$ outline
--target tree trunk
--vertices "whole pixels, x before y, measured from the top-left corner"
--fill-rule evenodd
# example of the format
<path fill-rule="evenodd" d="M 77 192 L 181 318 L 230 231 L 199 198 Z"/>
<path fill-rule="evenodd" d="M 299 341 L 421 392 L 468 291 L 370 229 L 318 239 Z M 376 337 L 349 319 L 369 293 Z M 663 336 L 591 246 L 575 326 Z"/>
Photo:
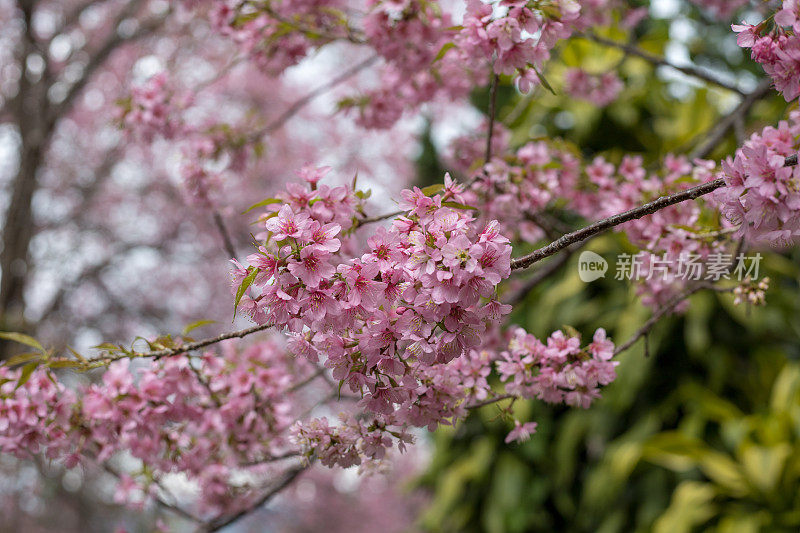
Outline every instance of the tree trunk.
<path fill-rule="evenodd" d="M 32 201 L 37 185 L 37 172 L 40 167 L 45 143 L 45 114 L 47 110 L 46 85 L 46 73 L 35 76 L 26 69 L 27 57 L 37 52 L 30 24 L 33 6 L 31 2 L 20 2 L 27 28 L 19 53 L 19 64 L 23 73 L 20 78 L 19 92 L 9 106 L 18 128 L 20 139 L 18 172 L 11 183 L 10 203 L 3 223 L 2 248 L 0 255 L 0 325 L 3 330 L 21 331 L 25 329 L 24 316 L 25 309 L 24 290 L 29 271 L 29 245 L 34 232 L 33 210 Z M 0 345 L 0 360 L 6 358 L 16 348 L 3 341 Z"/>

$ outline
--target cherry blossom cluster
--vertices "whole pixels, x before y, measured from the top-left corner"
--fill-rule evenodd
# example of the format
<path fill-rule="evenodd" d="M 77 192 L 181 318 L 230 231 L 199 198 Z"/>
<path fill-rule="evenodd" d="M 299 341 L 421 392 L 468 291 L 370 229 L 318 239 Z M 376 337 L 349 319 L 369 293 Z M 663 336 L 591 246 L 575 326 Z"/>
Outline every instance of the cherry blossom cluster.
<path fill-rule="evenodd" d="M 180 174 L 190 202 L 194 204 L 207 207 L 213 205 L 218 192 L 221 188 L 222 180 L 220 173 L 210 169 L 209 161 L 213 161 L 218 150 L 216 143 L 208 137 L 199 137 L 188 142 L 182 148 L 183 157 L 180 168 Z"/>
<path fill-rule="evenodd" d="M 614 344 L 607 338 L 604 329 L 599 329 L 595 332 L 592 343 L 582 349 L 580 336 L 566 334 L 559 330 L 550 335 L 545 343 L 520 328 L 512 330 L 508 350 L 501 353 L 496 368 L 507 392 L 523 398 L 534 398 L 550 403 L 564 403 L 571 406 L 587 408 L 600 396 L 598 387 L 610 384 L 616 377 L 615 368 L 619 362 L 611 360 L 614 354 Z"/>
<path fill-rule="evenodd" d="M 526 242 L 536 242 L 551 233 L 564 233 L 553 225 L 553 213 L 564 209 L 575 212 L 590 220 L 598 220 L 629 210 L 664 194 L 674 192 L 717 178 L 720 174 L 714 163 L 700 160 L 691 163 L 684 157 L 666 156 L 659 172 L 647 171 L 641 157 L 625 156 L 618 166 L 599 156 L 586 164 L 564 143 L 539 141 L 526 144 L 504 157 L 496 157 L 488 164 L 472 170 L 473 185 L 465 194 L 465 202 L 480 206 L 482 215 L 498 219 L 502 232 Z M 701 265 L 711 254 L 724 252 L 730 241 L 727 237 L 732 225 L 711 212 L 699 202 L 678 204 L 646 217 L 618 226 L 616 230 L 624 233 L 631 243 L 651 255 L 644 258 L 643 266 L 660 264 L 660 272 L 642 271 L 637 289 L 646 305 L 654 306 L 663 305 L 684 288 L 679 272 L 680 258 L 690 257 Z"/>
<path fill-rule="evenodd" d="M 3 366 L 0 370 L 0 451 L 25 458 L 45 447 L 48 453 L 48 457 L 52 458 L 71 453 L 68 432 L 76 399 L 76 394 L 59 382 L 51 380 L 46 372 L 33 372 L 22 387 L 18 386 L 23 377 L 24 367 L 13 369 Z M 76 464 L 73 457 L 71 464 Z"/>
<path fill-rule="evenodd" d="M 122 454 L 139 460 L 140 468 L 121 477 L 116 496 L 118 502 L 141 503 L 141 495 L 154 494 L 163 475 L 182 473 L 199 486 L 201 496 L 198 500 L 203 512 L 221 512 L 246 502 L 247 485 L 238 480 L 243 472 L 257 474 L 260 464 L 292 447 L 286 436 L 303 403 L 293 392 L 293 385 L 312 374 L 313 368 L 307 362 L 288 357 L 283 347 L 272 341 L 255 343 L 240 351 L 233 350 L 230 345 L 223 346 L 221 355 L 209 353 L 197 358 L 177 356 L 138 365 L 126 360 L 112 363 L 97 384 L 79 387 L 77 393 L 60 383 L 48 369 L 36 369 L 24 383 L 20 381 L 21 371 L 0 366 L 0 450 L 23 457 L 40 452 L 53 459 L 63 459 L 68 468 L 85 461 L 105 462 Z"/>
<path fill-rule="evenodd" d="M 472 61 L 493 59 L 493 71 L 498 74 L 518 76 L 520 91 L 526 92 L 539 83 L 539 72 L 557 42 L 570 36 L 572 32 L 572 25 L 577 22 L 581 14 L 581 4 L 572 0 L 565 0 L 554 2 L 551 10 L 531 8 L 528 1 L 506 1 L 488 3 L 472 0 L 467 3 L 467 12 L 464 18 L 463 27 L 454 41 L 464 60 Z"/>
<path fill-rule="evenodd" d="M 370 0 L 364 16 L 347 18 L 349 3 L 341 0 L 313 0 L 294 2 L 274 0 L 240 3 L 219 0 L 211 3 L 211 17 L 218 30 L 236 41 L 246 54 L 271 73 L 276 74 L 307 56 L 310 51 L 335 41 L 344 41 L 371 48 L 383 60 L 379 70 L 377 86 L 360 90 L 360 94 L 340 99 L 340 107 L 355 113 L 358 124 L 370 128 L 389 128 L 407 111 L 437 98 L 463 99 L 473 86 L 487 84 L 489 71 L 515 77 L 522 91 L 527 91 L 539 82 L 539 72 L 558 42 L 571 36 L 573 32 L 611 23 L 614 10 L 624 10 L 626 5 L 618 0 L 558 0 L 546 3 L 517 0 L 467 1 L 462 23 L 457 25 L 455 6 L 433 0 Z M 634 26 L 645 12 L 640 9 L 625 12 L 626 25 Z"/>
<path fill-rule="evenodd" d="M 554 203 L 558 199 L 569 197 L 577 190 L 581 171 L 581 160 L 568 149 L 543 141 L 539 141 L 526 144 L 505 157 L 495 157 L 482 168 L 474 169 L 474 181 L 465 201 L 481 206 L 481 215 L 499 220 L 501 231 L 517 239 L 527 242 L 536 242 L 544 237 L 544 233 L 534 216 Z M 481 152 L 479 162 L 485 156 Z"/>
<path fill-rule="evenodd" d="M 445 164 L 454 171 L 464 175 L 472 175 L 479 166 L 485 162 L 487 140 L 488 122 L 484 122 L 476 131 L 456 137 L 447 147 L 444 156 Z M 491 148 L 491 154 L 506 154 L 510 148 L 511 131 L 502 124 L 494 124 Z"/>
<path fill-rule="evenodd" d="M 379 1 L 371 2 L 373 10 L 364 18 L 364 30 L 368 45 L 372 47 L 385 62 L 380 71 L 380 81 L 377 87 L 364 92 L 362 98 L 346 99 L 339 104 L 357 112 L 356 120 L 361 126 L 372 128 L 387 128 L 393 125 L 407 109 L 412 109 L 439 96 L 455 99 L 466 97 L 473 84 L 472 74 L 449 53 L 437 59 L 441 51 L 446 51 L 454 36 L 452 16 L 436 2 L 420 0 L 407 0 L 403 2 Z"/>
<path fill-rule="evenodd" d="M 180 149 L 181 156 L 179 169 L 190 203 L 205 207 L 214 205 L 221 189 L 225 172 L 239 172 L 243 170 L 252 151 L 245 135 L 227 124 L 213 123 L 194 123 L 186 117 L 194 110 L 194 99 L 189 91 L 178 91 L 177 84 L 165 70 L 132 89 L 130 97 L 121 101 L 117 111 L 120 117 L 120 122 L 126 133 L 146 146 L 159 139 L 174 141 Z M 219 161 L 224 161 L 224 170 Z"/>
<path fill-rule="evenodd" d="M 496 355 L 493 351 L 471 349 L 467 353 L 448 362 L 425 365 L 414 364 L 404 379 L 406 391 L 385 392 L 392 395 L 391 399 L 399 404 L 394 412 L 390 412 L 383 406 L 367 402 L 366 409 L 355 416 L 351 413 L 339 414 L 339 424 L 331 425 L 326 417 L 316 418 L 309 421 L 298 421 L 293 428 L 293 441 L 306 456 L 316 456 L 324 465 L 347 467 L 355 465 L 369 466 L 382 459 L 395 443 L 400 451 L 405 451 L 407 445 L 415 440 L 409 428 L 422 426 L 433 432 L 439 425 L 452 425 L 467 414 L 467 405 L 473 400 L 485 400 L 493 393 L 488 381 Z M 371 407 L 377 407 L 381 412 L 372 412 Z"/>
<path fill-rule="evenodd" d="M 737 42 L 742 48 L 750 48 L 752 59 L 761 64 L 766 72 L 772 79 L 777 90 L 782 93 L 787 102 L 797 99 L 800 94 L 800 78 L 796 75 L 800 67 L 800 38 L 798 34 L 800 29 L 800 4 L 795 0 L 784 0 L 782 9 L 773 16 L 774 26 L 770 31 L 766 31 L 768 26 L 766 21 L 757 25 L 745 24 L 732 26 L 733 30 L 739 34 Z"/>
<path fill-rule="evenodd" d="M 743 303 L 747 303 L 751 305 L 764 305 L 766 302 L 766 292 L 769 288 L 770 280 L 769 276 L 757 281 L 749 279 L 745 279 L 743 283 L 734 288 L 733 292 L 734 296 L 734 304 L 739 305 Z"/>
<path fill-rule="evenodd" d="M 180 112 L 190 104 L 190 99 L 189 95 L 180 96 L 175 94 L 165 71 L 151 77 L 140 85 L 133 87 L 130 98 L 124 101 L 119 110 L 121 122 L 127 131 L 146 142 L 150 142 L 157 137 L 171 139 L 181 135 L 185 132 L 184 124 L 180 119 Z"/>
<path fill-rule="evenodd" d="M 461 26 L 453 26 L 452 18 L 438 2 L 407 0 L 403 2 L 375 1 L 373 11 L 365 18 L 365 32 L 369 43 L 386 61 L 379 88 L 368 92 L 363 98 L 344 100 L 343 105 L 359 109 L 359 122 L 366 127 L 389 127 L 407 110 L 440 96 L 452 99 L 465 97 L 472 86 L 486 84 L 488 71 L 514 77 L 521 91 L 526 92 L 540 82 L 538 73 L 559 41 L 570 37 L 574 31 L 609 23 L 614 9 L 623 7 L 617 0 L 594 0 L 580 3 L 573 0 L 559 0 L 545 4 L 520 0 L 467 1 Z"/>
<path fill-rule="evenodd" d="M 255 64 L 266 72 L 274 75 L 297 63 L 308 55 L 313 49 L 336 38 L 347 38 L 347 29 L 341 9 L 345 3 L 339 0 L 266 0 L 255 2 L 235 2 L 227 0 L 213 0 L 208 16 L 214 27 L 222 34 L 230 37 Z"/>
<path fill-rule="evenodd" d="M 664 305 L 685 288 L 681 267 L 688 262 L 696 264 L 701 270 L 705 269 L 712 254 L 733 253 L 728 248 L 732 246 L 729 234 L 732 228 L 716 211 L 700 202 L 685 202 L 662 209 L 651 215 L 616 226 L 615 231 L 622 232 L 632 244 L 646 253 L 637 290 L 645 305 L 654 306 Z M 574 205 L 576 210 L 589 219 L 599 219 L 626 211 L 663 195 L 676 192 L 721 177 L 714 162 L 700 160 L 690 161 L 684 156 L 667 155 L 661 163 L 662 168 L 653 173 L 644 167 L 642 157 L 626 155 L 617 167 L 598 156 L 584 169 L 590 186 L 577 194 Z M 677 309 L 684 309 L 688 304 L 682 303 Z"/>
<path fill-rule="evenodd" d="M 540 83 L 539 73 L 558 42 L 571 36 L 573 32 L 610 24 L 614 11 L 625 6 L 615 0 L 591 0 L 578 2 L 574 0 L 559 0 L 552 2 L 529 2 L 525 0 L 506 0 L 485 3 L 478 0 L 469 0 L 467 4 L 467 12 L 464 18 L 463 27 L 454 41 L 463 62 L 491 59 L 494 73 L 515 76 L 520 91 L 527 92 Z M 624 14 L 625 26 L 634 26 L 645 13 L 641 10 L 632 10 Z"/>
<path fill-rule="evenodd" d="M 564 76 L 565 92 L 573 98 L 585 100 L 590 102 L 598 106 L 603 107 L 608 105 L 616 100 L 624 85 L 615 72 L 607 72 L 601 75 L 593 75 L 582 69 L 578 68 L 568 69 Z"/>
<path fill-rule="evenodd" d="M 505 384 L 506 392 L 520 398 L 537 399 L 550 403 L 562 403 L 576 407 L 588 408 L 600 395 L 599 388 L 615 381 L 617 361 L 613 361 L 614 345 L 607 337 L 604 329 L 597 329 L 589 346 L 582 348 L 580 336 L 557 331 L 550 335 L 545 344 L 521 328 L 513 328 L 510 333 L 508 349 L 499 354 L 496 366 L 500 378 Z M 527 440 L 536 428 L 536 422 L 522 424 L 515 419 L 515 428 L 507 435 L 506 442 Z"/>
<path fill-rule="evenodd" d="M 331 189 L 315 182 L 323 171 L 305 170 L 312 178 L 306 186 L 290 185 L 284 198 L 291 200 L 267 214 L 260 251 L 248 257 L 249 268 L 239 267 L 234 275 L 241 297 L 240 305 L 257 323 L 270 323 L 289 332 L 291 351 L 312 361 L 323 364 L 344 389 L 356 394 L 370 424 L 362 416 L 330 431 L 321 420 L 312 428 L 298 427 L 298 442 L 337 443 L 341 452 L 329 456 L 355 458 L 354 443 L 377 431 L 385 436 L 386 427 L 433 426 L 457 415 L 457 400 L 462 397 L 460 373 L 473 371 L 464 363 L 447 368 L 447 364 L 479 346 L 481 333 L 509 310 L 496 300 L 496 286 L 510 274 L 511 246 L 492 221 L 479 230 L 470 211 L 461 204 L 463 187 L 447 178 L 441 192 L 429 195 L 417 188 L 403 191 L 400 206 L 408 213 L 396 219 L 389 229 L 379 227 L 367 241 L 367 249 L 359 256 L 349 255 L 342 245 L 342 229 L 350 227 L 357 218 L 353 203 L 344 200 L 352 191 L 344 187 Z M 336 198 L 329 205 L 323 198 Z M 379 453 L 370 448 L 365 454 Z"/>
<path fill-rule="evenodd" d="M 754 242 L 766 242 L 776 244 L 788 244 L 800 237 L 800 169 L 796 166 L 786 166 L 786 157 L 796 155 L 800 147 L 797 139 L 800 134 L 800 112 L 792 111 L 788 121 L 781 121 L 777 127 L 767 127 L 760 133 L 754 133 L 736 153 L 735 157 L 722 163 L 726 187 L 717 191 L 715 197 L 720 202 L 722 211 L 731 222 L 740 225 L 739 233 Z"/>

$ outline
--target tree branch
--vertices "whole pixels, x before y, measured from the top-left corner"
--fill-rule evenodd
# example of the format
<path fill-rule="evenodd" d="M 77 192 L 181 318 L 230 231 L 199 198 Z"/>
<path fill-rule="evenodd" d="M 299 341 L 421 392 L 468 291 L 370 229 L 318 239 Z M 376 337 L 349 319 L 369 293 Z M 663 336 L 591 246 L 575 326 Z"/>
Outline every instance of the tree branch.
<path fill-rule="evenodd" d="M 124 353 L 112 353 L 99 357 L 87 360 L 86 363 L 91 366 L 102 366 L 109 363 L 123 359 L 142 358 L 153 358 L 157 359 L 165 357 L 169 357 L 185 353 L 216 344 L 225 340 L 236 338 L 242 338 L 261 331 L 268 329 L 274 325 L 270 324 L 262 324 L 256 326 L 232 332 L 225 333 L 218 336 L 184 344 L 175 347 L 145 352 L 132 351 Z M 48 362 L 71 361 L 75 361 L 67 358 L 53 358 Z"/>
<path fill-rule="evenodd" d="M 668 196 L 664 196 L 641 206 L 596 222 L 577 231 L 566 234 L 549 244 L 523 257 L 512 259 L 511 264 L 512 271 L 527 268 L 535 263 L 560 251 L 575 243 L 578 243 L 618 225 L 649 215 L 669 206 L 688 200 L 693 200 L 724 186 L 725 182 L 721 178 Z"/>
<path fill-rule="evenodd" d="M 237 521 L 260 508 L 268 502 L 276 495 L 290 485 L 305 471 L 309 468 L 310 464 L 300 464 L 287 471 L 282 480 L 276 485 L 268 491 L 252 505 L 232 515 L 219 517 L 207 523 L 202 529 L 207 532 L 212 532 L 217 531 Z"/>
<path fill-rule="evenodd" d="M 503 302 L 512 306 L 516 306 L 524 300 L 531 291 L 545 280 L 556 273 L 567 263 L 574 253 L 584 243 L 577 243 L 565 249 L 559 256 L 547 263 L 542 267 L 534 272 L 532 276 L 524 283 L 520 289 Z"/>
<path fill-rule="evenodd" d="M 490 86 L 490 98 L 488 112 L 489 119 L 487 137 L 485 155 L 486 164 L 490 162 L 492 157 L 492 145 L 496 115 L 496 107 L 497 91 L 499 83 L 499 74 L 493 74 Z"/>
<path fill-rule="evenodd" d="M 702 159 L 708 156 L 722 140 L 731 128 L 735 126 L 740 117 L 744 117 L 755 104 L 769 93 L 772 86 L 771 80 L 763 80 L 752 92 L 748 94 L 736 108 L 718 122 L 716 126 L 712 129 L 706 142 L 692 152 L 689 156 L 691 160 L 698 158 Z"/>
<path fill-rule="evenodd" d="M 469 404 L 468 404 L 465 409 L 472 410 L 476 409 L 489 405 L 508 399 L 513 399 L 518 398 L 512 394 L 504 394 L 497 396 L 481 401 Z"/>
<path fill-rule="evenodd" d="M 220 235 L 226 252 L 229 256 L 229 258 L 236 258 L 236 254 L 235 247 L 222 217 L 218 211 L 213 211 L 213 219 Z"/>
<path fill-rule="evenodd" d="M 359 227 L 367 224 L 381 221 L 396 217 L 406 213 L 406 211 L 400 210 L 373 217 L 368 217 L 358 221 L 355 227 Z"/>
<path fill-rule="evenodd" d="M 630 44 L 616 41 L 589 32 L 584 34 L 585 37 L 598 43 L 607 46 L 617 48 L 630 55 L 638 57 L 645 60 L 656 66 L 663 66 L 671 68 L 687 75 L 736 93 L 746 97 L 746 94 L 739 88 L 715 77 L 695 67 L 689 66 L 679 66 L 669 62 L 664 58 L 646 52 Z"/>
<path fill-rule="evenodd" d="M 310 102 L 332 88 L 342 83 L 364 69 L 375 63 L 380 56 L 374 55 L 350 68 L 328 82 L 318 87 L 296 101 L 285 111 L 273 121 L 265 127 L 252 134 L 249 139 L 251 142 L 255 142 L 265 135 L 274 131 L 282 127 L 285 123 Z"/>

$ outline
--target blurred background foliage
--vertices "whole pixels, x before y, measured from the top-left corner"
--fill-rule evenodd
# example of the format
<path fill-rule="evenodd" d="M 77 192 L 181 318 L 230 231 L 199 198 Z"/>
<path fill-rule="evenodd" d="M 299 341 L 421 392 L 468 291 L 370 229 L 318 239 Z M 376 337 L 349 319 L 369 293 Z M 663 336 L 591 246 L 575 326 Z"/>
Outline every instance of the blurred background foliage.
<path fill-rule="evenodd" d="M 677 533 L 700 530 L 725 532 L 800 531 L 800 253 L 795 249 L 762 252 L 762 275 L 773 279 L 765 307 L 734 306 L 730 294 L 701 292 L 692 297 L 689 311 L 663 320 L 645 339 L 619 357 L 618 378 L 589 411 L 548 406 L 538 402 L 515 402 L 516 417 L 539 422 L 538 432 L 527 443 L 507 445 L 502 441 L 512 426 L 500 411 L 508 402 L 476 410 L 463 425 L 435 433 L 432 464 L 417 483 L 431 491 L 434 499 L 418 522 L 424 530 L 435 532 L 467 531 L 510 532 L 541 531 L 610 532 L 649 531 Z M 540 136 L 560 137 L 579 146 L 587 158 L 600 152 L 616 162 L 625 153 L 636 152 L 655 167 L 666 153 L 689 153 L 740 100 L 734 93 L 693 83 L 683 76 L 584 38 L 567 45 L 545 73 L 556 94 L 540 89 L 531 96 L 521 96 L 508 84 L 498 91 L 498 116 L 511 131 L 513 147 Z M 616 342 L 625 342 L 652 314 L 638 302 L 631 284 L 613 279 L 613 262 L 607 278 L 587 285 L 579 280 L 575 257 L 558 274 L 538 286 L 514 311 L 510 320 L 542 338 L 568 324 L 588 338 L 596 328 L 605 327 Z M 604 37 L 632 44 L 655 55 L 680 57 L 738 84 L 745 93 L 755 88 L 764 74 L 737 45 L 726 24 L 713 23 L 692 4 L 671 2 L 679 7 L 666 18 L 643 22 L 633 35 L 605 33 Z M 627 86 L 618 101 L 603 109 L 571 99 L 559 91 L 564 69 L 575 65 L 599 74 L 615 67 Z M 787 104 L 772 94 L 758 102 L 710 156 L 718 159 L 731 154 L 743 136 L 786 117 Z M 594 239 L 587 247 L 609 259 L 631 247 L 617 234 Z M 419 165 L 421 182 L 443 167 L 434 143 L 426 142 Z M 474 94 L 475 107 L 487 109 L 488 91 Z"/>

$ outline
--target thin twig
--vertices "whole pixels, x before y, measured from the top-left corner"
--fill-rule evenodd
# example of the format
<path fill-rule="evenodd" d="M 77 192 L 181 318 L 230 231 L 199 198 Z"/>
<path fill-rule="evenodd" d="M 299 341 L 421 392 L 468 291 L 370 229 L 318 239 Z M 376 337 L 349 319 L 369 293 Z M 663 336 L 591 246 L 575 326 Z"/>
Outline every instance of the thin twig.
<path fill-rule="evenodd" d="M 209 79 L 202 82 L 193 88 L 192 92 L 195 94 L 199 93 L 220 81 L 228 74 L 239 64 L 243 62 L 245 58 L 241 56 L 232 58 L 222 69 Z"/>
<path fill-rule="evenodd" d="M 285 123 L 310 102 L 327 91 L 345 81 L 364 69 L 370 66 L 378 60 L 380 56 L 374 55 L 350 68 L 328 82 L 313 90 L 293 103 L 286 111 L 265 127 L 250 135 L 249 140 L 253 142 L 258 140 L 264 136 L 282 127 Z"/>
<path fill-rule="evenodd" d="M 544 281 L 559 271 L 569 260 L 577 248 L 569 247 L 554 259 L 547 263 L 542 267 L 534 272 L 532 276 L 526 281 L 521 288 L 510 297 L 503 302 L 513 307 L 522 302 L 532 290 Z"/>
<path fill-rule="evenodd" d="M 152 495 L 157 504 L 161 507 L 183 518 L 198 523 L 202 523 L 201 519 L 177 505 L 177 503 L 172 503 L 168 502 L 160 495 L 157 493 Z M 106 462 L 99 463 L 99 465 L 109 474 L 121 480 L 123 474 L 115 470 L 111 465 Z M 174 500 L 174 496 L 157 480 L 154 480 L 158 488 Z"/>
<path fill-rule="evenodd" d="M 356 228 L 367 224 L 381 221 L 396 217 L 405 213 L 407 211 L 399 210 L 396 211 L 377 216 L 364 218 L 358 221 Z"/>
<path fill-rule="evenodd" d="M 583 35 L 591 40 L 603 45 L 620 49 L 630 55 L 638 57 L 647 61 L 656 66 L 663 66 L 668 67 L 693 77 L 736 93 L 742 96 L 746 96 L 742 90 L 695 67 L 689 66 L 681 66 L 671 63 L 664 58 L 649 53 L 630 44 L 616 41 L 589 32 Z"/>
<path fill-rule="evenodd" d="M 241 330 L 227 333 L 211 338 L 184 344 L 171 348 L 146 352 L 139 352 L 133 351 L 121 353 L 115 353 L 85 361 L 86 365 L 100 364 L 104 364 L 128 358 L 147 358 L 151 357 L 156 359 L 178 355 L 216 344 L 225 340 L 236 338 L 241 338 L 270 328 L 273 324 L 263 324 Z M 75 362 L 74 360 L 65 358 L 55 358 L 48 361 L 52 362 L 67 361 Z"/>
<path fill-rule="evenodd" d="M 516 396 L 512 394 L 506 394 L 498 396 L 481 401 L 469 404 L 466 407 L 466 409 L 472 410 L 496 403 L 508 399 L 516 399 Z"/>
<path fill-rule="evenodd" d="M 663 316 L 669 312 L 686 299 L 697 292 L 705 288 L 703 285 L 698 285 L 687 290 L 676 296 L 658 309 L 626 342 L 616 347 L 614 354 L 615 356 L 625 351 L 635 344 L 638 340 L 648 334 L 652 328 L 656 325 Z"/>
<path fill-rule="evenodd" d="M 703 158 L 707 157 L 722 140 L 731 128 L 735 126 L 738 117 L 744 117 L 755 104 L 769 93 L 772 85 L 771 80 L 763 80 L 752 92 L 745 96 L 741 103 L 717 123 L 710 133 L 707 141 L 690 154 L 690 159 Z"/>
<path fill-rule="evenodd" d="M 302 473 L 311 465 L 310 464 L 300 464 L 287 471 L 283 479 L 276 485 L 269 490 L 252 505 L 238 512 L 228 516 L 221 516 L 207 523 L 203 529 L 204 531 L 211 532 L 217 531 L 233 523 L 250 514 L 269 502 L 273 497 L 286 488 Z"/>
<path fill-rule="evenodd" d="M 485 162 L 488 163 L 492 160 L 492 146 L 496 114 L 496 107 L 497 91 L 499 83 L 499 75 L 494 73 L 490 86 L 490 96 L 488 112 L 488 117 L 489 119 L 485 155 Z"/>
<path fill-rule="evenodd" d="M 291 386 L 287 391 L 287 393 L 295 392 L 301 389 L 323 375 L 326 370 L 324 367 L 321 367 L 305 379 Z"/>
<path fill-rule="evenodd" d="M 695 286 L 674 297 L 660 308 L 624 343 L 616 347 L 614 352 L 614 356 L 618 355 L 633 346 L 641 337 L 646 337 L 663 316 L 671 311 L 682 302 L 696 293 L 702 290 L 706 289 L 718 292 L 730 292 L 732 289 L 724 287 L 717 287 L 706 282 Z"/>
<path fill-rule="evenodd" d="M 222 239 L 225 250 L 229 256 L 229 258 L 236 258 L 236 252 L 231 238 L 221 214 L 217 211 L 213 211 L 213 219 Z"/>
<path fill-rule="evenodd" d="M 277 462 L 288 459 L 301 456 L 301 452 L 297 451 L 291 451 L 278 455 L 271 456 L 251 461 L 245 462 L 240 464 L 240 466 L 245 467 L 252 467 Z"/>

